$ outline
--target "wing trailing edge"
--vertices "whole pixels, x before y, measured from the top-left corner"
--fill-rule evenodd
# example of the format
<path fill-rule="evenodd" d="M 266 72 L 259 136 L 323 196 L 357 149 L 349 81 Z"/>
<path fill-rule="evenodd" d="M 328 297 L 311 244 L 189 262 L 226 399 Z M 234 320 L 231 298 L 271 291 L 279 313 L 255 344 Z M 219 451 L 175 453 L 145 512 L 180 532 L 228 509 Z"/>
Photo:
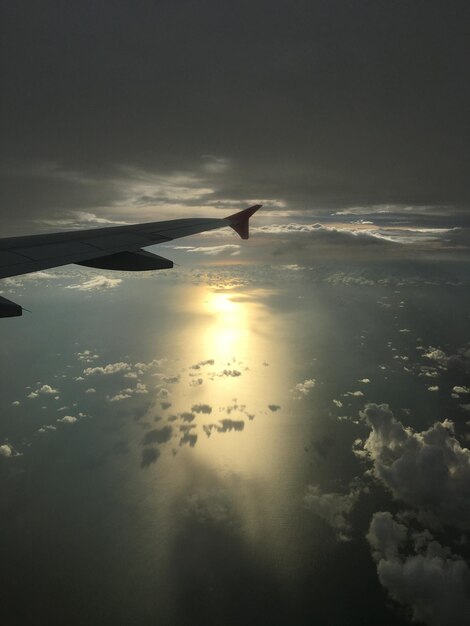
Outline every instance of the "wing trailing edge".
<path fill-rule="evenodd" d="M 127 271 L 139 271 L 154 270 L 169 269 L 173 267 L 173 261 L 152 253 L 141 250 L 136 252 L 130 252 L 126 251 L 109 255 L 99 257 L 76 263 L 79 265 L 101 269 L 105 269 Z"/>

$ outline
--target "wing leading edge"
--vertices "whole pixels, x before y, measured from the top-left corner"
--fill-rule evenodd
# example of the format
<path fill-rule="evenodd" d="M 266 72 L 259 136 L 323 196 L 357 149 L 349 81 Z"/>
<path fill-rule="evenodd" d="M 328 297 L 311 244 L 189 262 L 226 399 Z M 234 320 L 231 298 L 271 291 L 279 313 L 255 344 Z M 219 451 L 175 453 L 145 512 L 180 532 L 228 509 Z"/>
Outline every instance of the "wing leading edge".
<path fill-rule="evenodd" d="M 225 218 L 214 219 L 206 218 L 182 219 L 140 224 L 27 236 L 0 239 L 0 278 L 10 277 L 72 263 L 104 269 L 141 271 L 163 269 L 174 267 L 172 261 L 141 249 L 142 248 L 198 233 L 230 226 L 243 239 L 249 239 L 249 219 L 262 205 L 255 205 Z M 22 315 L 22 307 L 0 297 L 0 318 Z"/>

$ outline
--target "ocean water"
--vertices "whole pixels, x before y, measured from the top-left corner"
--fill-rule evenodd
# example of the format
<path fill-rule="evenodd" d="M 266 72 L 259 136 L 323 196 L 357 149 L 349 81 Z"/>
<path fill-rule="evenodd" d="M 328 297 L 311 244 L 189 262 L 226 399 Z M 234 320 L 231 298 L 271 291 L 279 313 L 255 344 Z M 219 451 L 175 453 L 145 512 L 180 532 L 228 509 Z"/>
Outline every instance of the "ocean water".
<path fill-rule="evenodd" d="M 454 420 L 456 435 L 465 446 L 469 417 L 463 400 L 451 396 L 453 387 L 468 382 L 467 370 L 440 365 L 425 355 L 436 347 L 448 355 L 463 353 L 468 341 L 468 295 L 464 287 L 444 281 L 415 281 L 408 277 L 386 280 L 336 268 L 224 269 L 179 272 L 140 277 L 121 275 L 117 284 L 89 284 L 98 274 L 78 271 L 11 283 L 8 290 L 34 312 L 16 320 L 1 320 L 2 359 L 0 441 L 5 447 L 0 466 L 2 532 L 0 538 L 3 624 L 311 624 L 408 624 L 414 604 L 397 601 L 380 582 L 367 534 L 373 514 L 379 511 L 398 513 L 411 509 L 371 474 L 372 460 L 353 451 L 362 450 L 371 429 L 359 414 L 368 403 L 389 404 L 397 420 L 418 432 L 445 418 Z M 321 498 L 314 507 L 307 494 L 358 494 L 350 508 Z M 440 529 L 439 541 L 456 549 L 457 531 Z"/>

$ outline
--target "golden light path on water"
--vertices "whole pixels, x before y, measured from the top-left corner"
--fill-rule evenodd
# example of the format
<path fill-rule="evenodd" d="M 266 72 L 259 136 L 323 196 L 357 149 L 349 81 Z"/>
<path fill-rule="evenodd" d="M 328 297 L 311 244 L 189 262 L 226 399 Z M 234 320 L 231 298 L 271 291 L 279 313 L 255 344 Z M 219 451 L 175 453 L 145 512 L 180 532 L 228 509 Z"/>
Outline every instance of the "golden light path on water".
<path fill-rule="evenodd" d="M 153 510 L 155 517 L 153 527 L 158 526 L 162 542 L 168 547 L 175 532 L 175 517 L 183 515 L 187 509 L 186 503 L 197 502 L 200 514 L 210 516 L 214 513 L 237 524 L 250 548 L 269 561 L 276 560 L 278 568 L 288 571 L 286 561 L 290 560 L 286 529 L 291 517 L 302 503 L 302 490 L 297 493 L 297 464 L 303 461 L 303 448 L 300 442 L 294 453 L 285 438 L 291 436 L 292 409 L 296 407 L 291 392 L 293 380 L 289 371 L 289 339 L 285 332 L 291 333 L 292 314 L 274 312 L 268 303 L 273 293 L 265 289 L 238 290 L 221 286 L 214 288 L 194 286 L 184 288 L 173 304 L 178 319 L 177 330 L 167 346 L 182 369 L 181 382 L 171 391 L 171 412 L 176 415 L 190 410 L 196 405 L 208 405 L 211 413 L 197 413 L 190 432 L 198 435 L 195 445 L 178 445 L 179 437 L 178 428 L 189 426 L 178 421 L 171 423 L 177 434 L 167 446 L 155 466 L 141 473 L 141 479 L 158 503 Z"/>

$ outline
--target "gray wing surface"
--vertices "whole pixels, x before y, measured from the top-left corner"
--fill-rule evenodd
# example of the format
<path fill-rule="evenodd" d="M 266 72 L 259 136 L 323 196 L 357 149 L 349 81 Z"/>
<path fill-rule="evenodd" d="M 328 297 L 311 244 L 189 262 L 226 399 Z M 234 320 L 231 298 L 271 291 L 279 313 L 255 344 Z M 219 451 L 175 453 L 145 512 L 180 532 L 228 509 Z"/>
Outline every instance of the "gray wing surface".
<path fill-rule="evenodd" d="M 6 238 L 0 239 L 0 278 L 10 277 L 73 263 L 104 269 L 131 270 L 137 271 L 169 268 L 173 266 L 173 262 L 142 249 L 146 247 L 203 232 L 230 226 L 244 239 L 248 239 L 248 220 L 262 205 L 256 205 L 228 217 L 219 219 L 201 218 L 181 219 L 130 225 Z M 0 298 L 0 316 L 21 315 L 21 310 L 15 313 Z"/>

